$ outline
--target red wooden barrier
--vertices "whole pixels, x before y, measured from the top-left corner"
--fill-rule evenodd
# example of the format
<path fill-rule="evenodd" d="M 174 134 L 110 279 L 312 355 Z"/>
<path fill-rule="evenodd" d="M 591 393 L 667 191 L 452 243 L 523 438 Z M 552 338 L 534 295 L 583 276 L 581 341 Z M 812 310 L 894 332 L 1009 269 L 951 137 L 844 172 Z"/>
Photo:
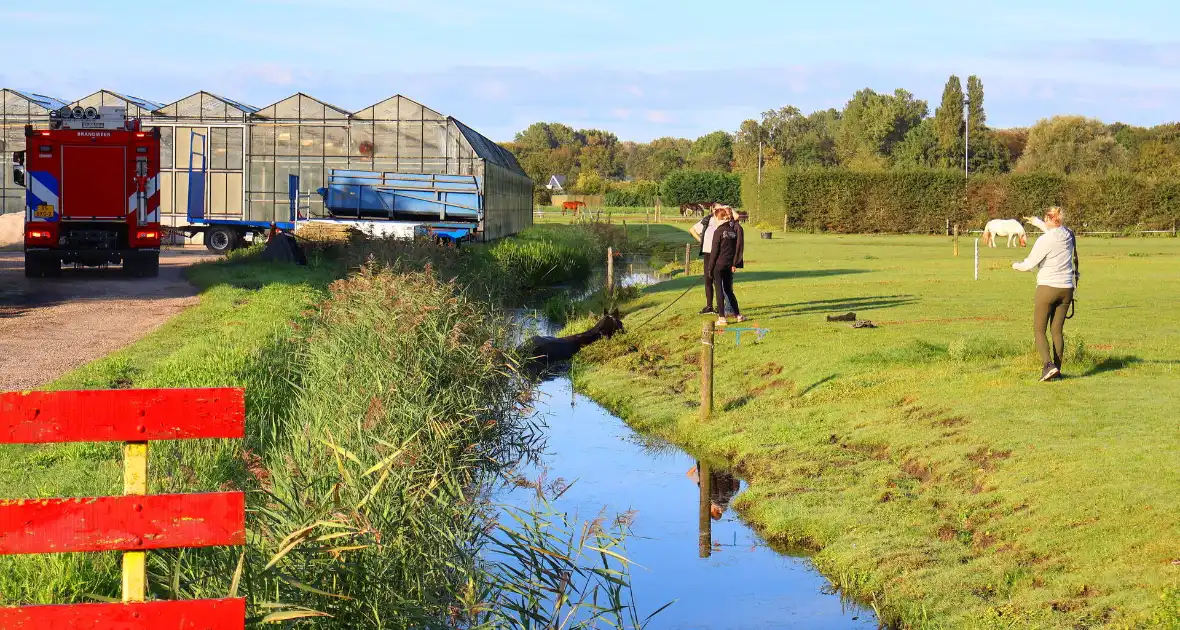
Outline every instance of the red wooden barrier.
<path fill-rule="evenodd" d="M 187 547 L 231 546 L 244 544 L 245 498 L 242 492 L 108 497 L 75 499 L 0 500 L 0 554 L 25 554 L 71 552 L 124 551 Z"/>
<path fill-rule="evenodd" d="M 219 630 L 244 628 L 245 601 L 241 599 L 143 602 L 146 590 L 146 549 L 242 545 L 245 538 L 245 500 L 241 492 L 170 495 L 147 495 L 147 445 L 148 441 L 201 438 L 241 438 L 244 434 L 244 391 L 237 389 L 138 390 L 0 393 L 0 444 L 111 441 L 125 441 L 124 496 L 64 499 L 0 499 L 0 555 L 84 551 L 123 551 L 123 603 L 0 608 L 0 630 L 27 629 L 85 628 L 95 630 Z"/>
<path fill-rule="evenodd" d="M 113 441 L 129 442 L 199 438 L 242 438 L 244 431 L 244 390 L 227 389 L 178 389 L 104 390 L 65 392 L 11 392 L 0 394 L 0 443 L 108 442 Z"/>
<path fill-rule="evenodd" d="M 244 598 L 215 600 L 161 601 L 134 603 L 59 605 L 33 606 L 17 608 L 0 608 L 0 627 L 9 630 L 46 630 L 69 629 L 106 630 L 116 628 L 120 630 L 157 630 L 164 628 L 179 630 L 208 630 L 243 627 L 246 609 Z"/>

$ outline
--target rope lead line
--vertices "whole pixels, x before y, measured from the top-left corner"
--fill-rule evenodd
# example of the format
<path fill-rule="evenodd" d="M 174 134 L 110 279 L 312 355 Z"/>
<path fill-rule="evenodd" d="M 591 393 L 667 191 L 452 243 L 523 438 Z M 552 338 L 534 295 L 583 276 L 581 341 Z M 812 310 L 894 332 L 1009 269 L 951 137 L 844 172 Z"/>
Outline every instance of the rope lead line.
<path fill-rule="evenodd" d="M 699 285 L 699 281 L 691 285 L 679 296 L 650 318 L 633 329 L 634 330 L 639 330 L 661 315 L 682 298 Z M 701 279 L 703 280 L 703 275 Z"/>

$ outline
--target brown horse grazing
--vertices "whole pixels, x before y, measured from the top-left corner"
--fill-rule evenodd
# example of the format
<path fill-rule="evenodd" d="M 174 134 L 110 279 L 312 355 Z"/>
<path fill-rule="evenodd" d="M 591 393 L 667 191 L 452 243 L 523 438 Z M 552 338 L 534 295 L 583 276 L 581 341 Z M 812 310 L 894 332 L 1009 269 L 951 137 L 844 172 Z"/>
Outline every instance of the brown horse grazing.
<path fill-rule="evenodd" d="M 608 313 L 604 309 L 602 318 L 588 331 L 565 337 L 534 336 L 524 344 L 524 355 L 530 364 L 546 365 L 570 360 L 581 348 L 595 342 L 604 337 L 608 339 L 617 333 L 624 332 L 624 328 L 619 311 L 616 307 L 612 312 Z"/>

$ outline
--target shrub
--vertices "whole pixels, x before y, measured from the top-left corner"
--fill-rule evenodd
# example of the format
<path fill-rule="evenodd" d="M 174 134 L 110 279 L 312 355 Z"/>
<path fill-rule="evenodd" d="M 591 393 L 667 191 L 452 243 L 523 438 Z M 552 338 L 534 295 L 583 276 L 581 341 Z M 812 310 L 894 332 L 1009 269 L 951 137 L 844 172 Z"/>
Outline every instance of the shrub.
<path fill-rule="evenodd" d="M 1078 229 L 1098 231 L 1129 231 L 1139 229 L 1170 229 L 1180 217 L 1180 182 L 1121 174 L 1104 176 L 1071 176 L 1048 173 L 973 175 L 968 181 L 958 171 L 938 170 L 868 172 L 840 169 L 779 168 L 765 168 L 761 185 L 757 184 L 756 173 L 743 174 L 743 206 L 750 211 L 753 219 L 780 226 L 785 214 L 789 226 L 796 229 L 850 233 L 897 232 L 942 233 L 949 222 L 965 229 L 981 229 L 988 219 L 1040 215 L 1048 205 L 1062 205 L 1066 210 L 1068 224 Z"/>
<path fill-rule="evenodd" d="M 637 181 L 635 182 L 612 183 L 604 198 L 604 205 L 608 207 L 649 207 L 654 206 L 659 195 L 659 183 L 647 181 Z"/>
<path fill-rule="evenodd" d="M 720 203 L 739 207 L 742 202 L 742 184 L 740 175 L 720 172 L 681 170 L 670 173 L 661 186 L 661 196 L 664 203 L 673 206 L 689 203 Z"/>

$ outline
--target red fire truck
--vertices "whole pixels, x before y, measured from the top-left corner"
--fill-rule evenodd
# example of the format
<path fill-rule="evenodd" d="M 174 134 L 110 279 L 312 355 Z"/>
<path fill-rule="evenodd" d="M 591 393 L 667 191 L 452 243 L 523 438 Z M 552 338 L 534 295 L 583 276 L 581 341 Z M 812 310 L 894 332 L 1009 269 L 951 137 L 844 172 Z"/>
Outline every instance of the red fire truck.
<path fill-rule="evenodd" d="M 157 276 L 161 238 L 158 185 L 160 142 L 158 130 L 142 131 L 138 119 L 126 119 L 123 108 L 108 107 L 98 108 L 67 107 L 52 113 L 48 129 L 25 128 L 26 149 L 13 155 L 15 182 L 26 187 L 25 272 L 28 277 L 59 276 L 62 264 L 97 266 L 121 263 L 126 276 Z"/>

